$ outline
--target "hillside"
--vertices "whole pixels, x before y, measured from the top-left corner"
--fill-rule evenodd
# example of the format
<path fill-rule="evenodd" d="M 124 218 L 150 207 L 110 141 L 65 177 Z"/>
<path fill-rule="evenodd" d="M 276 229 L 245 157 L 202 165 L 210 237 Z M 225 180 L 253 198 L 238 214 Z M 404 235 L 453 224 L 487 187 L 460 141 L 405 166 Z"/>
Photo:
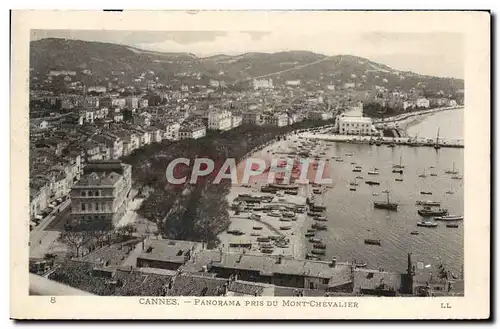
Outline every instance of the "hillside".
<path fill-rule="evenodd" d="M 432 92 L 442 90 L 446 93 L 451 93 L 464 88 L 464 80 L 435 77 L 400 71 L 364 58 L 348 55 L 327 56 L 305 51 L 292 51 L 273 53 L 248 53 L 236 56 L 222 55 L 200 58 L 188 53 L 163 53 L 114 44 L 50 38 L 31 42 L 30 49 L 30 66 L 34 75 L 44 76 L 50 69 L 67 69 L 81 71 L 84 67 L 93 71 L 93 79 L 98 81 L 119 75 L 125 83 L 141 73 L 151 70 L 155 72 L 159 82 L 167 83 L 176 81 L 176 74 L 187 72 L 199 72 L 203 75 L 202 83 L 211 77 L 230 83 L 244 82 L 256 77 L 271 78 L 278 86 L 288 79 L 314 80 L 316 87 L 331 84 L 338 86 L 348 82 L 356 83 L 358 89 L 371 90 L 377 85 L 392 89 L 397 87 L 406 90 L 419 85 Z"/>

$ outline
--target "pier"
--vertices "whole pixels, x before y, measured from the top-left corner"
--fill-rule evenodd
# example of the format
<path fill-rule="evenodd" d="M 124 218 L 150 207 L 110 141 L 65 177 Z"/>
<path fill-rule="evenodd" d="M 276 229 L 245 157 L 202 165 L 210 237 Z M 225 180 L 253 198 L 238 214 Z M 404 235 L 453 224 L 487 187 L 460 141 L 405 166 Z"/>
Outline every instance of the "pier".
<path fill-rule="evenodd" d="M 305 139 L 347 143 L 364 144 L 374 144 L 388 145 L 392 144 L 399 145 L 404 145 L 414 147 L 434 147 L 436 143 L 435 139 L 431 139 L 408 137 L 376 137 L 370 136 L 348 135 L 344 135 L 325 133 L 311 133 L 308 132 L 300 134 L 300 137 Z M 464 148 L 464 141 L 461 139 L 440 139 L 437 145 L 443 148 Z"/>

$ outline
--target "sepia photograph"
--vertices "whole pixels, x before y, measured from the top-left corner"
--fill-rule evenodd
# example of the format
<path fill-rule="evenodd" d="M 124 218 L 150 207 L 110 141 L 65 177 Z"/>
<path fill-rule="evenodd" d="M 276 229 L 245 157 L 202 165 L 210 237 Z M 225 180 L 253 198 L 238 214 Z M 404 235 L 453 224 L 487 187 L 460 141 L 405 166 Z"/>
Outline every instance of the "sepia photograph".
<path fill-rule="evenodd" d="M 476 247 L 464 239 L 472 226 L 489 227 L 489 192 L 480 184 L 489 179 L 489 160 L 481 153 L 469 157 L 484 167 L 465 171 L 468 151 L 486 141 L 489 151 L 489 96 L 482 99 L 483 107 L 477 107 L 477 97 L 469 97 L 470 75 L 466 73 L 467 43 L 470 37 L 464 30 L 443 29 L 358 30 L 286 29 L 270 24 L 265 28 L 176 28 L 160 30 L 121 24 L 120 27 L 31 27 L 25 34 L 26 106 L 22 161 L 28 165 L 23 190 L 30 203 L 17 200 L 24 211 L 18 236 L 26 235 L 27 249 L 22 255 L 27 266 L 16 270 L 25 273 L 30 296 L 58 306 L 60 296 L 83 298 L 134 296 L 136 308 L 148 305 L 204 307 L 208 313 L 216 307 L 285 307 L 290 312 L 307 309 L 358 309 L 364 300 L 400 303 L 442 299 L 434 304 L 443 309 L 452 308 L 452 301 L 469 297 L 465 287 L 477 281 L 465 252 Z M 466 132 L 466 116 L 473 112 L 486 130 Z M 466 196 L 472 193 L 488 202 L 474 205 Z M 474 251 L 489 259 L 489 241 L 485 249 Z M 470 145 L 474 134 L 481 135 L 483 140 Z M 224 17 L 236 17 L 245 13 L 225 12 Z M 490 271 L 482 262 L 483 278 Z M 489 16 L 476 16 L 489 24 Z M 484 241 L 489 240 L 489 229 L 485 230 Z"/>

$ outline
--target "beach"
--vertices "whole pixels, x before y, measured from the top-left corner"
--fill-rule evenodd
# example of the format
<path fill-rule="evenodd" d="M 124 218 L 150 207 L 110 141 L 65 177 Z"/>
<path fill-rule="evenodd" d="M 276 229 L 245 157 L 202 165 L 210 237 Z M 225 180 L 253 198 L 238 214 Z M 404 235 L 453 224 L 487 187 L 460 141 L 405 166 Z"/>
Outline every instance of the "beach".
<path fill-rule="evenodd" d="M 285 221 L 281 218 L 271 216 L 267 213 L 262 211 L 241 211 L 229 210 L 231 221 L 228 231 L 232 231 L 237 230 L 242 232 L 242 235 L 236 235 L 224 232 L 219 235 L 220 245 L 225 251 L 244 251 L 253 254 L 261 254 L 260 247 L 261 244 L 256 240 L 260 237 L 280 236 L 289 241 L 286 247 L 275 247 L 271 254 L 287 256 L 302 259 L 305 257 L 305 252 L 306 248 L 304 239 L 306 218 L 306 213 L 296 213 L 294 219 L 289 221 Z M 234 184 L 231 188 L 230 192 L 226 197 L 230 205 L 240 194 L 248 194 L 255 197 L 268 196 L 273 196 L 272 200 L 267 204 L 276 208 L 283 207 L 305 206 L 308 189 L 308 187 L 300 184 L 296 195 L 290 195 L 286 194 L 281 196 L 260 192 L 261 187 L 267 185 L 266 181 L 251 181 L 250 185 L 240 184 Z M 269 157 L 269 154 L 287 152 L 289 148 L 298 138 L 297 136 L 290 136 L 287 140 L 283 140 L 270 145 L 248 156 L 250 157 L 264 159 Z M 231 247 L 230 244 L 251 244 L 251 248 Z M 251 219 L 251 214 L 260 215 L 260 219 Z"/>

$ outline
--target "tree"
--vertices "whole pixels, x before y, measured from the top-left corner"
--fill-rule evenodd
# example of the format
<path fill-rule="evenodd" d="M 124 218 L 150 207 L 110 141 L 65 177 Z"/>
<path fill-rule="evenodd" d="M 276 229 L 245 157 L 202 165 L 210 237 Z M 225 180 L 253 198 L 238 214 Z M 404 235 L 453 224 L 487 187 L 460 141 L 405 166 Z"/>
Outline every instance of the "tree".
<path fill-rule="evenodd" d="M 59 238 L 59 240 L 70 248 L 73 255 L 77 257 L 80 255 L 80 251 L 81 247 L 87 244 L 94 239 L 94 236 L 88 232 L 84 231 L 78 231 L 66 230 L 68 231 L 63 231 Z"/>

